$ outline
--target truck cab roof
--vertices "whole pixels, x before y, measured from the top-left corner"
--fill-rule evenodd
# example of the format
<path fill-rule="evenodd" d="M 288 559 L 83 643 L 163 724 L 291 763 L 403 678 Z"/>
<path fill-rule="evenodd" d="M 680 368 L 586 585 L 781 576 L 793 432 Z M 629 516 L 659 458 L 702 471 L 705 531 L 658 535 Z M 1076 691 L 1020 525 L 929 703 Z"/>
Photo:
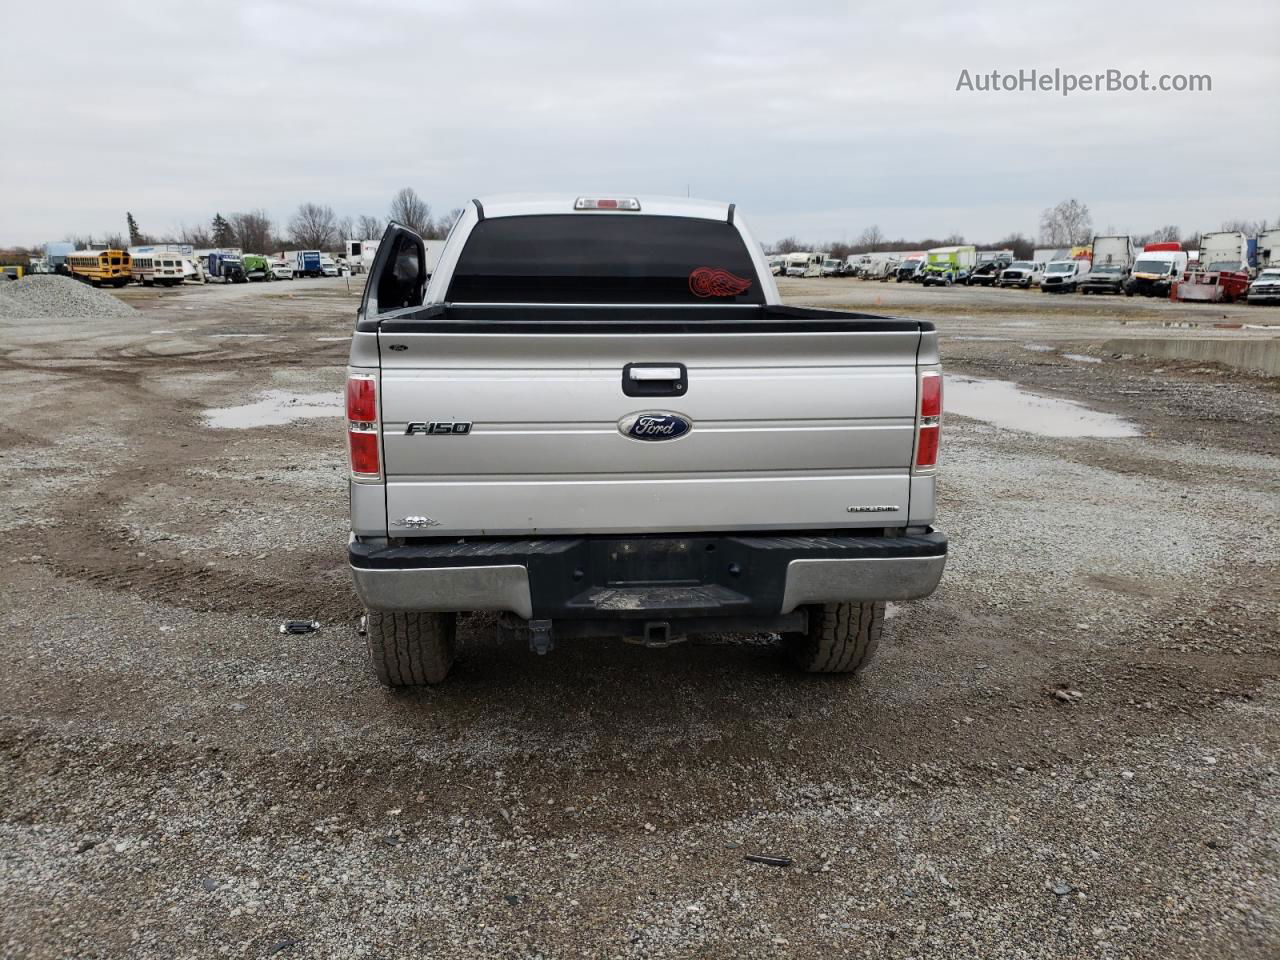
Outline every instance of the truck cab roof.
<path fill-rule="evenodd" d="M 629 215 L 674 216 L 713 220 L 727 220 L 732 204 L 691 198 L 620 193 L 613 194 L 505 194 L 481 197 L 476 200 L 483 212 L 484 218 L 508 217 L 553 214 L 622 214 Z M 633 199 L 639 201 L 639 210 L 575 210 L 575 202 L 582 197 L 596 198 L 605 196 L 620 199 Z"/>

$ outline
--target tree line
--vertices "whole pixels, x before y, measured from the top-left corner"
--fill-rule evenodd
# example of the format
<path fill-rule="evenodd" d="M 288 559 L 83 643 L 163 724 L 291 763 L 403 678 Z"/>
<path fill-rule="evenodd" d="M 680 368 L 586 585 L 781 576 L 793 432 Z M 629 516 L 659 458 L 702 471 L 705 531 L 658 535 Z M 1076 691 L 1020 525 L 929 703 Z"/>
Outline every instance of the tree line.
<path fill-rule="evenodd" d="M 115 248 L 165 243 L 186 243 L 198 248 L 225 247 L 242 249 L 247 252 L 263 253 L 292 248 L 344 252 L 343 244 L 346 239 L 379 239 L 389 220 L 398 221 L 428 239 L 444 238 L 463 211 L 460 207 L 439 215 L 434 214 L 431 206 L 411 187 L 403 187 L 392 199 L 385 219 L 376 215 L 338 216 L 330 205 L 311 202 L 301 203 L 285 224 L 277 225 L 265 209 L 228 213 L 216 212 L 208 222 L 190 226 L 182 224 L 165 233 L 150 233 L 143 230 L 130 210 L 125 212 L 125 232 L 100 236 L 72 234 L 64 238 L 85 249 L 95 242 Z M 42 256 L 43 245 L 2 251 L 15 259 Z"/>

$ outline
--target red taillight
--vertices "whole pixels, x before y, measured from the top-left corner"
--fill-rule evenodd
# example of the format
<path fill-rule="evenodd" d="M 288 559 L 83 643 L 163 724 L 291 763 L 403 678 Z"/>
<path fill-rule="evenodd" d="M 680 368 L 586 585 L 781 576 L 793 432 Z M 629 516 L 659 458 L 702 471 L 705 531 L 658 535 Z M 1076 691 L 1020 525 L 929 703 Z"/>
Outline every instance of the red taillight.
<path fill-rule="evenodd" d="M 379 430 L 377 410 L 376 382 L 372 375 L 353 375 L 348 378 L 346 397 L 350 467 L 353 479 L 367 481 L 381 479 L 379 446 Z"/>
<path fill-rule="evenodd" d="M 347 420 L 354 422 L 373 422 L 377 420 L 376 407 L 376 389 L 374 379 L 370 376 L 350 376 L 347 382 L 346 404 L 347 408 Z"/>
<path fill-rule="evenodd" d="M 920 414 L 922 418 L 933 417 L 940 417 L 942 410 L 942 381 L 941 374 L 930 371 L 922 374 L 921 383 L 921 391 Z"/>
<path fill-rule="evenodd" d="M 376 432 L 360 432 L 353 428 L 349 432 L 351 471 L 356 477 L 362 479 L 376 478 L 380 475 L 378 445 L 378 436 Z"/>
<path fill-rule="evenodd" d="M 940 421 L 942 410 L 942 377 L 939 371 L 926 371 L 921 373 L 919 394 L 920 400 L 915 465 L 918 470 L 935 467 L 937 462 L 940 440 Z"/>

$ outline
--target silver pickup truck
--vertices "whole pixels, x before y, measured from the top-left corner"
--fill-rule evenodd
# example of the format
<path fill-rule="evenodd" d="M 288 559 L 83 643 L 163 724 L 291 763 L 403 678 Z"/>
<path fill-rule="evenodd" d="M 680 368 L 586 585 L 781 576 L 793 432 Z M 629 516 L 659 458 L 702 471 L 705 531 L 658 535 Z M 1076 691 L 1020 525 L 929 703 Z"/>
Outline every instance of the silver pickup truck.
<path fill-rule="evenodd" d="M 456 223 L 432 274 L 421 237 L 396 223 L 388 227 L 369 275 L 352 342 L 347 390 L 351 525 L 349 557 L 357 592 L 367 609 L 367 639 L 375 673 L 389 687 L 437 683 L 450 671 L 458 613 L 496 611 L 499 629 L 544 654 L 561 638 L 613 636 L 658 647 L 696 634 L 780 633 L 797 665 L 812 672 L 853 672 L 866 665 L 881 635 L 886 602 L 931 594 L 942 575 L 948 543 L 933 526 L 942 387 L 935 327 L 927 322 L 781 305 L 766 259 L 732 204 L 665 198 L 538 196 L 472 200 Z"/>

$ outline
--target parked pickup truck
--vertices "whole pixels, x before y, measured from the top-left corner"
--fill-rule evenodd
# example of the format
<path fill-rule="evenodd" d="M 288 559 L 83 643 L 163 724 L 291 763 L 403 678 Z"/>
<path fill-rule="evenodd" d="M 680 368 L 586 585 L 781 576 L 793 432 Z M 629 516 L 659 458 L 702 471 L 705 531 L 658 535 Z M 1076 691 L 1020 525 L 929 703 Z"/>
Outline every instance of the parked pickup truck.
<path fill-rule="evenodd" d="M 467 204 L 431 274 L 422 238 L 401 225 L 389 225 L 372 266 L 352 339 L 347 386 L 351 527 L 349 556 L 375 674 L 388 687 L 437 683 L 450 671 L 458 613 L 494 610 L 503 636 L 519 635 L 540 655 L 565 638 L 614 636 L 657 647 L 700 633 L 779 633 L 798 666 L 812 672 L 853 672 L 865 666 L 880 639 L 887 601 L 924 597 L 935 589 L 943 572 L 948 542 L 933 526 L 942 393 L 937 337 L 931 322 L 781 305 L 765 256 L 732 205 L 682 199 L 567 196 L 495 198 Z"/>

